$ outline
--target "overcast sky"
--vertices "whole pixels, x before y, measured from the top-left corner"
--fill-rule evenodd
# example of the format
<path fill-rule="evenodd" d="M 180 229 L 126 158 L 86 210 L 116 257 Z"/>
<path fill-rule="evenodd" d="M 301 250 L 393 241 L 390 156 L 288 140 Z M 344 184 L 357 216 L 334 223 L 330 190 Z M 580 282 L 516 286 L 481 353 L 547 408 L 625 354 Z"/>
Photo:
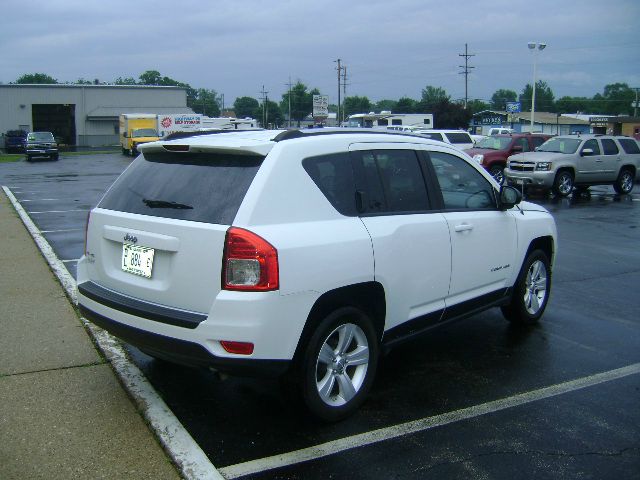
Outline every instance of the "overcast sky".
<path fill-rule="evenodd" d="M 334 60 L 341 58 L 348 71 L 347 95 L 365 95 L 372 101 L 408 96 L 419 100 L 423 88 L 428 85 L 444 88 L 453 99 L 465 98 L 464 75 L 459 74 L 466 42 L 470 52 L 469 98 L 488 100 L 499 87 L 519 92 L 533 79 L 533 55 L 526 46 L 529 41 L 547 42 L 547 48 L 538 56 L 538 79 L 546 80 L 557 98 L 567 95 L 592 97 L 610 83 L 622 82 L 640 88 L 640 0 L 549 0 L 527 1 L 510 0 L 472 1 L 450 0 L 330 0 L 309 2 L 302 0 L 219 0 L 52 0 L 46 1 L 2 0 L 0 23 L 0 83 L 9 83 L 26 73 L 46 73 L 63 82 L 81 78 L 112 83 L 117 77 L 137 77 L 148 69 L 198 88 L 213 89 L 225 95 L 225 105 L 230 105 L 237 96 L 259 97 L 263 84 L 271 99 L 280 100 L 290 77 L 329 95 L 331 104 L 337 102 L 337 75 Z"/>

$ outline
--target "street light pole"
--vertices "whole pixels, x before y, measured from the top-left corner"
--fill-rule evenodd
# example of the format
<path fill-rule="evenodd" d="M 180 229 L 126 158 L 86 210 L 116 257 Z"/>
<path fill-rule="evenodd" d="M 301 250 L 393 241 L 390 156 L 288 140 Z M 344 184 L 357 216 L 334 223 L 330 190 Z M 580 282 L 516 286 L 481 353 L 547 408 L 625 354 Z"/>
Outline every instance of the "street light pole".
<path fill-rule="evenodd" d="M 531 113 L 530 122 L 530 130 L 532 134 L 534 130 L 535 101 L 536 88 L 537 76 L 537 61 L 538 51 L 542 51 L 547 45 L 546 43 L 538 42 L 528 42 L 528 49 L 533 50 L 534 58 L 533 74 L 532 97 Z"/>

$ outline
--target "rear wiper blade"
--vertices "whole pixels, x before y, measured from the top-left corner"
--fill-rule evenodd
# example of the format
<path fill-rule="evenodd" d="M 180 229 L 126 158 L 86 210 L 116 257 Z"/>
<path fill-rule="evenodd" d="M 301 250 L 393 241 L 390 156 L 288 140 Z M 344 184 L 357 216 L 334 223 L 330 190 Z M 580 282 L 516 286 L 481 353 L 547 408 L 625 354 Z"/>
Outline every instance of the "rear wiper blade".
<path fill-rule="evenodd" d="M 189 205 L 184 204 L 171 201 L 158 200 L 152 199 L 146 199 L 146 198 L 141 201 L 150 208 L 161 208 L 184 209 L 193 209 L 193 207 Z"/>

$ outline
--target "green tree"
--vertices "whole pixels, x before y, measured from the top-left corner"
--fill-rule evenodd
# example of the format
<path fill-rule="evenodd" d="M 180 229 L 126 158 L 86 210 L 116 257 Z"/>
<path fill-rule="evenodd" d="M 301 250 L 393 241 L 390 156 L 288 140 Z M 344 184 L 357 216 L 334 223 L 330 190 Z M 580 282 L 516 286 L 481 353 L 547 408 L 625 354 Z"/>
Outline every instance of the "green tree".
<path fill-rule="evenodd" d="M 409 97 L 402 97 L 397 101 L 395 111 L 392 113 L 398 113 L 403 114 L 414 113 L 416 109 L 417 102 Z"/>
<path fill-rule="evenodd" d="M 616 83 L 606 85 L 602 95 L 598 94 L 594 95 L 594 102 L 598 107 L 598 113 L 603 113 L 611 115 L 629 115 L 632 110 L 632 104 L 635 100 L 635 91 L 629 87 L 627 83 Z"/>
<path fill-rule="evenodd" d="M 46 74 L 42 73 L 35 73 L 31 74 L 25 74 L 18 78 L 15 82 L 15 84 L 58 84 L 59 82 L 54 78 Z"/>
<path fill-rule="evenodd" d="M 140 84 L 145 85 L 160 85 L 162 77 L 159 71 L 153 70 L 148 70 L 143 73 L 139 76 Z"/>
<path fill-rule="evenodd" d="M 469 109 L 465 109 L 463 103 L 456 102 L 452 102 L 446 98 L 441 98 L 438 102 L 432 105 L 430 111 L 434 116 L 434 127 L 441 129 L 467 129 L 472 115 L 471 111 Z"/>
<path fill-rule="evenodd" d="M 280 107 L 276 102 L 267 99 L 265 103 L 259 104 L 257 108 L 253 113 L 253 118 L 259 119 L 260 124 L 265 128 L 278 128 L 284 124 L 284 116 Z M 266 124 L 265 121 L 265 115 L 266 117 Z"/>
<path fill-rule="evenodd" d="M 298 122 L 298 127 L 303 119 L 313 111 L 313 95 L 321 93 L 316 88 L 309 92 L 307 90 L 307 86 L 299 80 L 290 90 L 291 102 L 291 119 Z M 284 93 L 282 96 L 282 100 L 280 103 L 280 108 L 282 112 L 289 112 L 289 92 Z"/>
<path fill-rule="evenodd" d="M 135 79 L 131 77 L 119 77 L 115 80 L 114 84 L 117 85 L 136 85 L 137 83 Z"/>
<path fill-rule="evenodd" d="M 192 108 L 195 113 L 200 113 L 212 117 L 218 117 L 220 114 L 220 104 L 221 100 L 215 90 L 201 88 L 196 90 L 196 94 Z"/>
<path fill-rule="evenodd" d="M 91 85 L 95 83 L 93 82 L 85 79 L 81 77 L 82 78 L 80 78 L 74 82 L 74 84 L 81 85 Z"/>
<path fill-rule="evenodd" d="M 236 117 L 239 118 L 253 117 L 254 118 L 261 118 L 261 116 L 255 117 L 255 112 L 260 106 L 259 102 L 254 98 L 245 96 L 236 98 L 233 105 Z"/>
<path fill-rule="evenodd" d="M 347 117 L 350 115 L 358 113 L 368 113 L 371 109 L 371 103 L 366 96 L 352 96 L 344 98 L 344 116 Z"/>
<path fill-rule="evenodd" d="M 506 110 L 506 102 L 516 102 L 518 97 L 516 92 L 512 90 L 506 89 L 499 89 L 495 91 L 491 98 L 490 109 L 500 111 Z"/>
<path fill-rule="evenodd" d="M 422 90 L 422 95 L 420 103 L 421 108 L 425 109 L 425 113 L 433 111 L 434 106 L 439 104 L 444 101 L 450 102 L 450 97 L 443 88 L 439 87 L 427 86 Z"/>
<path fill-rule="evenodd" d="M 387 99 L 383 99 L 374 104 L 373 110 L 379 112 L 386 111 L 390 111 L 395 113 L 397 109 L 397 101 Z"/>
<path fill-rule="evenodd" d="M 575 97 L 565 96 L 555 101 L 556 110 L 557 112 L 568 113 L 575 113 L 579 112 L 588 113 L 598 113 L 593 110 L 594 105 L 592 100 L 586 97 Z"/>
<path fill-rule="evenodd" d="M 473 114 L 490 109 L 490 105 L 487 103 L 483 101 L 478 99 L 474 99 L 474 100 L 469 101 L 467 105 L 467 109 Z"/>
<path fill-rule="evenodd" d="M 536 82 L 536 89 L 535 110 L 538 112 L 554 112 L 555 108 L 554 95 L 551 89 L 545 81 L 540 80 Z M 522 105 L 522 111 L 531 111 L 532 88 L 531 84 L 527 84 L 520 95 L 520 101 Z"/>

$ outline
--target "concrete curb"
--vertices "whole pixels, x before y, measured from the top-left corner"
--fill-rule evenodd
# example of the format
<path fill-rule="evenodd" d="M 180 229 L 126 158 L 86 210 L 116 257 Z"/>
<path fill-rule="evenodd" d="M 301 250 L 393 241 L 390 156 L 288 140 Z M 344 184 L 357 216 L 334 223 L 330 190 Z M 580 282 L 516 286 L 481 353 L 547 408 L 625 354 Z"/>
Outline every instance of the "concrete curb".
<path fill-rule="evenodd" d="M 81 317 L 80 319 L 100 350 L 110 362 L 124 387 L 153 430 L 165 450 L 184 478 L 188 480 L 215 479 L 224 479 L 195 441 L 185 429 L 135 364 L 129 361 L 126 353 L 116 338 Z M 77 305 L 77 287 L 76 282 L 63 264 L 57 257 L 52 248 L 8 187 L 3 186 L 2 188 L 31 236 L 61 284 L 66 294 L 74 306 Z"/>

